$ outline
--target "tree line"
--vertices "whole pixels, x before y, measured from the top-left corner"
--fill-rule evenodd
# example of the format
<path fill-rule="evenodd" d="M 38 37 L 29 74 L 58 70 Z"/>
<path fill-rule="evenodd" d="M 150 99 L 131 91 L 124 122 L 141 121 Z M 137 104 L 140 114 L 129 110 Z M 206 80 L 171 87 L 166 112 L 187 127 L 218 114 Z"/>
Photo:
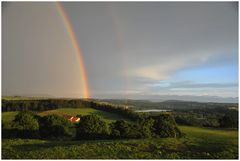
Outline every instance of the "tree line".
<path fill-rule="evenodd" d="M 205 127 L 211 127 L 230 128 L 238 128 L 238 110 L 234 109 L 230 109 L 223 107 L 217 107 L 219 108 L 205 109 L 193 109 L 189 110 L 185 109 L 179 109 L 174 111 L 173 114 L 174 117 L 176 122 L 179 124 L 184 125 L 196 126 Z"/>
<path fill-rule="evenodd" d="M 20 111 L 15 117 L 14 121 L 10 124 L 2 124 L 2 138 L 30 138 L 53 139 L 74 139 L 78 140 L 105 139 L 121 139 L 132 138 L 136 139 L 143 138 L 158 137 L 162 138 L 169 137 L 181 137 L 182 133 L 178 128 L 174 119 L 170 114 L 161 114 L 157 116 L 152 117 L 143 115 L 134 122 L 129 122 L 122 120 L 117 120 L 109 124 L 108 124 L 100 117 L 96 115 L 90 115 L 82 116 L 80 122 L 75 124 L 58 115 L 49 115 L 41 117 L 33 112 L 27 111 Z"/>

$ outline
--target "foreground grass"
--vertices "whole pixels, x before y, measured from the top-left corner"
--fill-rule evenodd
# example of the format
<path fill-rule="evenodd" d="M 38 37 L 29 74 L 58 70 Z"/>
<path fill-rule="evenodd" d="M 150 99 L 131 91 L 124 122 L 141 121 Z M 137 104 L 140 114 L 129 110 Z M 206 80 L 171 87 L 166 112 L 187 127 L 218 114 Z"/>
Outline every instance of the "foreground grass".
<path fill-rule="evenodd" d="M 95 114 L 99 116 L 105 121 L 108 123 L 112 122 L 117 120 L 124 119 L 128 121 L 130 121 L 125 118 L 124 118 L 120 115 L 95 109 L 86 107 L 87 108 L 61 108 L 53 110 L 44 111 L 42 112 L 38 112 L 39 115 L 42 116 L 53 114 L 60 115 L 60 116 L 67 115 L 76 116 L 77 114 L 86 115 Z M 5 123 L 13 121 L 15 116 L 18 112 L 2 112 L 2 121 Z"/>
<path fill-rule="evenodd" d="M 22 140 L 23 139 L 10 140 L 10 139 L 2 141 L 2 158 L 5 159 L 203 159 L 207 158 L 212 159 L 234 159 L 238 158 L 238 134 L 237 130 L 222 130 L 190 127 L 184 126 L 180 126 L 181 130 L 185 133 L 184 137 L 179 139 L 171 138 L 152 139 L 126 140 L 109 140 L 87 141 L 55 141 L 33 140 L 28 139 Z"/>

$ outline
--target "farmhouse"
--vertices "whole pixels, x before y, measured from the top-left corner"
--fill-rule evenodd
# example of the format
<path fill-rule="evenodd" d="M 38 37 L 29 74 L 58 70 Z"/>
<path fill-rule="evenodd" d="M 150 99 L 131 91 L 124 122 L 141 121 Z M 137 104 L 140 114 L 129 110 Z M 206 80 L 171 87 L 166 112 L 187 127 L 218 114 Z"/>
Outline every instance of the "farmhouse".
<path fill-rule="evenodd" d="M 79 122 L 80 120 L 80 118 L 79 117 L 69 116 L 65 115 L 67 116 L 64 116 L 64 118 L 72 122 Z"/>

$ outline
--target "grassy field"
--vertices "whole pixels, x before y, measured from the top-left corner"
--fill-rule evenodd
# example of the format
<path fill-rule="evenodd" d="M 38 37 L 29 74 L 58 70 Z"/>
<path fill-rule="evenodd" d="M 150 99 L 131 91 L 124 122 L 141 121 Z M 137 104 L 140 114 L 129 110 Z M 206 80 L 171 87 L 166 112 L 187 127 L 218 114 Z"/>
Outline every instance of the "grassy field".
<path fill-rule="evenodd" d="M 2 112 L 2 121 L 3 123 L 7 123 L 13 121 L 15 116 L 18 112 L 14 112 L 16 111 L 12 112 Z"/>
<path fill-rule="evenodd" d="M 58 108 L 60 109 L 51 110 L 40 112 L 37 113 L 41 116 L 43 116 L 51 114 L 56 114 L 61 116 L 66 115 L 70 115 L 75 116 L 78 114 L 84 115 L 95 114 L 99 116 L 104 119 L 107 123 L 114 122 L 112 121 L 123 119 L 128 120 L 121 116 L 113 113 L 103 111 L 94 109 L 92 108 Z M 14 119 L 15 115 L 19 112 L 2 112 L 2 120 L 4 123 L 9 122 L 10 122 Z"/>
<path fill-rule="evenodd" d="M 94 114 L 99 116 L 107 122 L 112 122 L 116 120 L 124 119 L 126 119 L 121 116 L 113 113 L 103 111 L 94 109 L 92 108 L 58 108 L 60 109 L 46 111 L 38 113 L 40 114 L 38 115 L 45 116 L 43 115 L 56 114 L 61 116 L 65 115 L 69 115 L 76 116 L 77 114 L 86 115 Z"/>
<path fill-rule="evenodd" d="M 55 141 L 33 140 L 28 139 L 26 140 L 19 139 L 11 140 L 2 140 L 2 158 L 5 159 L 203 159 L 207 158 L 212 159 L 212 158 L 219 159 L 234 159 L 238 158 L 238 130 L 223 130 L 204 128 L 200 128 L 184 126 L 180 126 L 180 128 L 185 134 L 185 136 L 179 139 L 170 138 L 130 140 L 110 140 L 88 141 Z"/>

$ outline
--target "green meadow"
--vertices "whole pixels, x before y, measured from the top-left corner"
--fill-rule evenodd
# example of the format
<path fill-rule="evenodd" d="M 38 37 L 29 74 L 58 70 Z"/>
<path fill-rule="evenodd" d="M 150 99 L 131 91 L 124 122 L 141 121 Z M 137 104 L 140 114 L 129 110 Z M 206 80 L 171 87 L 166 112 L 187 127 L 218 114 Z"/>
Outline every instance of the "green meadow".
<path fill-rule="evenodd" d="M 5 159 L 220 159 L 238 159 L 238 130 L 221 129 L 199 128 L 187 126 L 180 126 L 180 128 L 184 134 L 184 137 L 178 139 L 174 138 L 165 138 L 143 139 L 112 140 L 80 141 L 55 141 L 23 139 L 6 139 L 2 140 L 2 158 Z"/>
<path fill-rule="evenodd" d="M 13 121 L 15 116 L 16 114 L 17 116 L 18 111 L 13 111 L 15 112 L 2 112 L 2 121 L 3 123 L 7 123 Z"/>
<path fill-rule="evenodd" d="M 79 114 L 82 115 L 87 115 L 94 114 L 99 116 L 105 121 L 108 123 L 112 122 L 116 120 L 124 119 L 129 121 L 128 119 L 124 118 L 120 115 L 112 113 L 99 110 L 91 108 L 85 107 L 87 108 L 61 108 L 53 110 L 50 110 L 36 113 L 39 114 L 41 116 L 43 116 L 52 114 L 61 115 L 59 116 L 68 115 L 75 116 Z M 8 122 L 12 122 L 10 121 L 14 120 L 15 115 L 19 112 L 2 112 L 2 119 L 3 123 Z"/>

